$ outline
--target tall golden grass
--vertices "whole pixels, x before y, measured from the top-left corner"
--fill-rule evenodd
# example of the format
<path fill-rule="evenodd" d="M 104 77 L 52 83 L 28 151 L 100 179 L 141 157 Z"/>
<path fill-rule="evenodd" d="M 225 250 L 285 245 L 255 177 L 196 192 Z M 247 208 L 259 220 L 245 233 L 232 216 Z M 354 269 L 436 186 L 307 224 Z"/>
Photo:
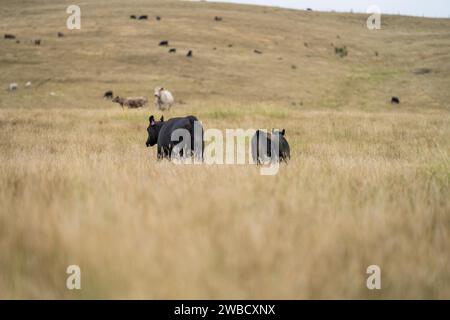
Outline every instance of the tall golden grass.
<path fill-rule="evenodd" d="M 277 176 L 261 176 L 256 166 L 188 166 L 156 161 L 155 150 L 144 148 L 148 111 L 94 110 L 53 110 L 51 116 L 43 109 L 24 113 L 8 110 L 1 110 L 0 202 L 2 206 L 0 217 L 0 293 L 3 298 L 335 298 L 449 298 L 449 248 L 449 117 L 406 113 L 314 112 L 294 112 L 284 122 L 293 153 L 291 163 L 282 166 Z M 82 290 L 74 292 L 65 288 L 65 270 L 70 263 L 80 265 L 82 272 Z M 374 263 L 382 269 L 382 290 L 373 293 L 366 288 L 366 268 Z M 227 120 L 210 120 L 215 127 L 226 128 Z M 240 109 L 220 106 L 239 115 Z"/>

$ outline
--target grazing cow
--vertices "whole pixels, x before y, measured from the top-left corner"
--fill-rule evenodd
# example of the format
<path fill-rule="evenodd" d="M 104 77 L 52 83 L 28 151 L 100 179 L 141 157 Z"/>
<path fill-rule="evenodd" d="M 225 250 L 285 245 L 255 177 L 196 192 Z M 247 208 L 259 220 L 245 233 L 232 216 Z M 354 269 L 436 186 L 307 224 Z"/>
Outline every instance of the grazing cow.
<path fill-rule="evenodd" d="M 141 15 L 140 17 L 139 15 L 139 20 L 147 20 L 148 18 L 148 16 L 146 15 Z"/>
<path fill-rule="evenodd" d="M 103 98 L 106 99 L 113 99 L 113 91 L 111 90 L 109 90 L 105 92 Z"/>
<path fill-rule="evenodd" d="M 159 21 L 161 20 L 161 17 L 160 16 L 156 16 L 156 20 Z"/>
<path fill-rule="evenodd" d="M 62 32 L 58 32 L 57 35 L 57 36 L 61 38 L 62 37 L 64 37 L 64 34 Z"/>
<path fill-rule="evenodd" d="M 9 90 L 12 91 L 13 91 L 17 90 L 18 86 L 18 84 L 16 83 L 10 83 L 9 86 Z"/>
<path fill-rule="evenodd" d="M 166 109 L 170 110 L 171 106 L 173 105 L 174 101 L 173 95 L 167 90 L 166 90 L 162 87 L 156 87 L 154 91 L 155 101 L 155 106 L 156 106 L 158 110 L 166 110 Z"/>
<path fill-rule="evenodd" d="M 136 15 L 130 15 L 130 19 L 137 19 Z"/>
<path fill-rule="evenodd" d="M 129 108 L 138 108 L 143 107 L 147 104 L 148 100 L 147 97 L 128 97 L 126 98 L 117 96 L 117 97 L 112 100 L 112 102 L 119 103 L 122 108 L 125 106 Z"/>
<path fill-rule="evenodd" d="M 254 162 L 258 164 L 265 163 L 269 161 L 274 162 L 283 161 L 287 162 L 290 158 L 290 148 L 288 143 L 285 137 L 285 128 L 281 131 L 272 130 L 272 133 L 268 133 L 260 130 L 257 130 L 251 141 L 252 151 L 252 157 Z M 277 150 L 276 143 L 278 140 L 278 153 Z"/>
<path fill-rule="evenodd" d="M 16 38 L 15 35 L 11 34 L 4 34 L 4 39 L 15 39 Z"/>
<path fill-rule="evenodd" d="M 261 54 L 263 53 L 259 50 L 255 49 L 254 52 L 254 53 Z"/>
<path fill-rule="evenodd" d="M 161 42 L 160 40 L 159 46 L 168 46 L 169 45 L 169 41 L 167 40 L 162 40 Z"/>
<path fill-rule="evenodd" d="M 31 88 L 32 84 L 31 81 L 27 81 L 29 82 L 26 82 L 25 87 L 27 88 Z"/>
<path fill-rule="evenodd" d="M 176 53 L 176 48 L 171 48 L 170 50 L 169 48 L 169 53 Z"/>
<path fill-rule="evenodd" d="M 33 39 L 33 43 L 38 46 L 41 44 L 41 39 Z"/>
<path fill-rule="evenodd" d="M 391 104 L 400 104 L 400 99 L 397 97 L 393 96 L 391 99 Z"/>
<path fill-rule="evenodd" d="M 216 16 L 214 18 L 215 21 L 222 21 L 222 17 Z"/>
<path fill-rule="evenodd" d="M 191 51 L 190 49 L 186 55 L 188 57 L 192 57 L 193 55 L 192 49 Z"/>
<path fill-rule="evenodd" d="M 157 156 L 158 160 L 166 158 L 171 159 L 172 151 L 176 147 L 175 151 L 179 151 L 180 156 L 194 156 L 196 160 L 203 160 L 204 142 L 203 138 L 204 134 L 202 125 L 195 116 L 192 116 L 173 118 L 165 122 L 163 117 L 157 122 L 152 114 L 149 119 L 149 125 L 147 129 L 148 135 L 146 145 L 148 148 L 157 144 Z M 182 137 L 172 141 L 172 134 L 179 129 L 187 130 L 190 136 L 190 141 L 183 141 Z M 186 150 L 191 150 L 190 154 L 185 154 Z"/>

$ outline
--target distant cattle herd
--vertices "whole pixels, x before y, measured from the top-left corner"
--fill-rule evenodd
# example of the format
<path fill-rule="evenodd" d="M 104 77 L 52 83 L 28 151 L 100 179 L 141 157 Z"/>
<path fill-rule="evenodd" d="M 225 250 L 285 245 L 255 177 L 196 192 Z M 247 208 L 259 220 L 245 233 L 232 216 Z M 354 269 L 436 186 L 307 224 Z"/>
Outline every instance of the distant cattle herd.
<path fill-rule="evenodd" d="M 110 99 L 123 107 L 134 108 L 138 108 L 146 106 L 148 101 L 145 100 L 146 97 L 130 98 L 120 97 L 118 96 L 114 98 L 112 95 L 112 91 L 108 90 L 103 97 Z M 173 97 L 170 92 L 163 91 L 161 94 L 155 93 L 155 105 L 158 110 L 163 110 L 170 109 L 174 101 Z M 335 53 L 341 57 L 344 57 L 348 55 L 348 50 L 346 46 L 340 47 L 335 47 L 333 43 L 331 45 L 335 48 Z M 148 20 L 149 16 L 146 14 L 133 14 L 128 17 L 134 20 Z M 9 40 L 15 40 L 18 44 L 20 41 L 14 34 L 8 33 L 4 33 L 4 39 Z M 14 91 L 18 90 L 19 86 L 17 83 L 11 83 L 8 87 L 9 91 Z M 38 38 L 34 38 L 30 42 L 39 47 L 42 43 L 42 40 Z M 161 40 L 157 45 L 164 47 L 169 47 L 169 40 Z M 390 100 L 391 104 L 400 104 L 400 99 L 394 95 Z M 188 49 L 185 55 L 189 58 L 193 58 L 194 54 L 192 49 Z M 213 20 L 216 22 L 220 22 L 224 21 L 223 17 L 219 16 L 214 16 Z M 172 47 L 167 51 L 171 54 L 177 54 L 177 48 Z M 260 55 L 264 52 L 259 49 L 254 49 L 253 52 Z M 62 38 L 66 36 L 61 32 L 57 32 L 57 37 Z M 154 17 L 156 21 L 161 21 L 162 17 L 158 15 Z M 32 83 L 28 81 L 25 87 L 30 88 Z M 296 65 L 292 64 L 290 69 L 297 69 Z M 228 48 L 232 48 L 234 44 L 228 44 Z M 308 47 L 308 43 L 305 42 L 303 46 Z M 379 57 L 379 51 L 374 54 Z M 311 11 L 313 10 L 307 7 L 307 11 Z M 217 51 L 217 46 L 212 49 Z M 339 34 L 336 38 L 340 39 Z M 283 60 L 281 57 L 277 60 Z"/>

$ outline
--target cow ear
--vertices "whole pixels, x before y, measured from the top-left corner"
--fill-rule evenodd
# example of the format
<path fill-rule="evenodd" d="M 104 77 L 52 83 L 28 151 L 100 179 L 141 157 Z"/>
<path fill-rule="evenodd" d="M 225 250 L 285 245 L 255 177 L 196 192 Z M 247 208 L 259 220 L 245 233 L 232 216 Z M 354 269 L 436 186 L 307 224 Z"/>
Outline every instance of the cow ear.
<path fill-rule="evenodd" d="M 149 121 L 151 126 L 154 126 L 155 125 L 154 116 L 153 115 L 149 117 Z"/>
<path fill-rule="evenodd" d="M 281 135 L 284 136 L 285 134 L 285 130 L 284 128 L 281 132 Z"/>
<path fill-rule="evenodd" d="M 160 121 L 163 122 L 164 122 L 164 116 L 161 116 Z"/>

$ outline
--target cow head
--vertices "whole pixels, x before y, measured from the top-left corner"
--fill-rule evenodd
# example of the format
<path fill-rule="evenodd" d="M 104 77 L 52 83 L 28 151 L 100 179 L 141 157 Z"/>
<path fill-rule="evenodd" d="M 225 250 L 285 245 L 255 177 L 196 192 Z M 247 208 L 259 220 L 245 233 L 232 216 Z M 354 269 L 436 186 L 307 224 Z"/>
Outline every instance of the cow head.
<path fill-rule="evenodd" d="M 164 117 L 163 116 L 161 117 L 159 122 L 155 121 L 154 117 L 152 114 L 149 118 L 149 125 L 147 129 L 148 135 L 147 141 L 146 144 L 147 147 L 154 146 L 157 142 L 159 134 L 159 132 L 162 126 L 164 121 Z"/>
<path fill-rule="evenodd" d="M 156 87 L 154 91 L 154 95 L 156 98 L 160 98 L 161 94 L 161 90 L 162 91 L 165 89 L 162 87 Z"/>

